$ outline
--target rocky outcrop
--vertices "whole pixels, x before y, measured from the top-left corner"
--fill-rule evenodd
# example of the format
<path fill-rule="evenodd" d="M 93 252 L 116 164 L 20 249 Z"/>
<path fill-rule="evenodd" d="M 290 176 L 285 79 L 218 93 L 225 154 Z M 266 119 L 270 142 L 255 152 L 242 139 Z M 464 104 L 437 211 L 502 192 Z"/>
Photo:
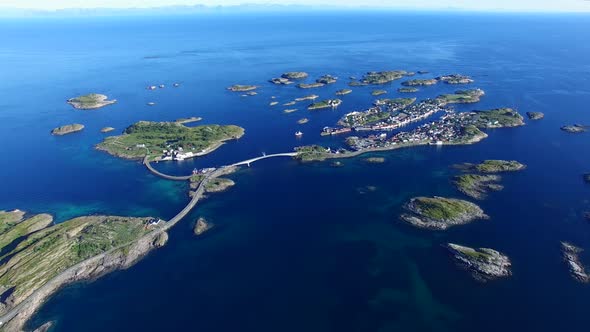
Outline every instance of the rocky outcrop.
<path fill-rule="evenodd" d="M 52 133 L 50 134 L 59 136 L 68 134 L 81 131 L 84 129 L 84 125 L 80 124 L 68 124 L 70 125 L 66 125 L 55 128 L 50 132 Z"/>
<path fill-rule="evenodd" d="M 100 130 L 102 134 L 103 133 L 107 133 L 115 130 L 115 128 L 111 127 L 105 127 Z"/>
<path fill-rule="evenodd" d="M 495 250 L 487 248 L 482 248 L 476 249 L 455 244 L 450 243 L 445 246 L 451 253 L 454 259 L 459 266 L 469 271 L 476 280 L 485 282 L 486 281 L 509 276 L 512 274 L 511 269 L 511 261 L 507 256 Z"/>
<path fill-rule="evenodd" d="M 527 117 L 532 120 L 539 120 L 543 118 L 544 118 L 544 113 L 540 112 L 526 112 Z"/>
<path fill-rule="evenodd" d="M 106 95 L 93 93 L 90 94 L 73 98 L 67 100 L 67 103 L 71 105 L 76 109 L 85 110 L 89 110 L 101 108 L 115 103 L 118 101 L 116 100 L 108 100 L 108 97 Z"/>
<path fill-rule="evenodd" d="M 570 133 L 582 133 L 587 131 L 587 126 L 582 125 L 578 124 L 573 124 L 575 125 L 570 125 L 562 126 L 560 129 L 563 131 Z"/>
<path fill-rule="evenodd" d="M 194 228 L 194 233 L 196 236 L 200 236 L 214 227 L 214 224 L 201 217 L 196 222 Z"/>
<path fill-rule="evenodd" d="M 579 256 L 583 249 L 577 247 L 570 243 L 566 242 L 561 242 L 563 258 L 567 265 L 569 269 L 571 276 L 576 280 L 583 283 L 587 283 L 590 281 L 590 277 L 587 272 L 580 259 Z"/>

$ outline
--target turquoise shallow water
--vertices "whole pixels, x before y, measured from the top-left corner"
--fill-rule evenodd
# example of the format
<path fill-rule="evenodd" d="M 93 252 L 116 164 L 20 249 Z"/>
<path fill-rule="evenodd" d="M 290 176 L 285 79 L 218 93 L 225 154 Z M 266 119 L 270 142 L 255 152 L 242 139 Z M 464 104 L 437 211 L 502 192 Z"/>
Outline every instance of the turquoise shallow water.
<path fill-rule="evenodd" d="M 580 176 L 590 170 L 588 135 L 569 135 L 558 130 L 562 124 L 590 123 L 590 74 L 589 16 L 364 13 L 348 13 L 216 15 L 184 17 L 2 21 L 0 27 L 6 37 L 0 47 L 3 97 L 0 102 L 0 153 L 5 156 L 1 174 L 0 209 L 20 208 L 32 212 L 51 212 L 59 222 L 75 216 L 95 213 L 171 217 L 187 203 L 186 185 L 157 179 L 136 162 L 115 159 L 91 148 L 104 137 L 98 129 L 110 125 L 120 131 L 137 120 L 169 120 L 189 116 L 203 116 L 203 123 L 234 123 L 246 128 L 246 136 L 201 159 L 157 165 L 169 174 L 187 174 L 195 167 L 220 165 L 266 153 L 290 151 L 297 145 L 315 143 L 337 146 L 341 139 L 316 135 L 323 126 L 333 125 L 344 112 L 365 108 L 371 102 L 370 87 L 354 89 L 338 110 L 312 113 L 302 110 L 288 115 L 267 106 L 271 95 L 284 102 L 309 92 L 327 97 L 345 86 L 346 78 L 372 70 L 399 69 L 432 71 L 429 77 L 456 72 L 472 75 L 487 94 L 480 104 L 456 107 L 460 110 L 513 106 L 521 112 L 542 111 L 547 118 L 520 128 L 489 131 L 489 138 L 478 144 L 461 147 L 426 147 L 382 153 L 387 163 L 367 166 L 361 158 L 344 160 L 342 168 L 330 168 L 329 163 L 302 165 L 287 159 L 267 160 L 232 175 L 238 186 L 205 201 L 171 231 L 170 243 L 128 270 L 115 272 L 92 283 L 80 283 L 63 289 L 48 301 L 30 323 L 32 327 L 57 319 L 56 331 L 146 330 L 261 331 L 490 331 L 581 329 L 590 323 L 585 307 L 590 289 L 571 280 L 559 254 L 559 241 L 568 240 L 590 249 L 590 227 L 582 218 L 583 211 L 590 210 L 590 190 Z M 490 158 L 517 159 L 529 166 L 525 171 L 503 176 L 504 189 L 480 203 L 491 219 L 441 233 L 420 232 L 397 221 L 402 203 L 415 195 L 461 196 L 448 181 L 456 172 L 450 165 Z M 512 257 L 514 275 L 508 279 L 480 285 L 454 266 L 440 245 L 449 242 L 496 248 Z M 342 78 L 335 86 L 302 92 L 292 87 L 272 87 L 266 80 L 288 70 L 305 70 L 313 76 L 330 73 Z M 75 111 L 63 102 L 70 97 L 91 91 L 102 92 L 119 100 L 118 104 L 92 112 Z M 261 83 L 260 95 L 245 99 L 224 90 L 233 83 Z M 201 215 L 218 224 L 218 228 L 202 239 L 192 237 L 192 223 Z M 60 138 L 47 134 L 55 126 L 74 121 L 87 125 L 84 132 Z M 418 98 L 432 97 L 457 88 L 443 85 L 422 89 Z M 182 87 L 146 92 L 145 85 L 180 82 Z M 295 121 L 305 115 L 311 122 L 301 127 Z M 395 97 L 399 82 L 385 88 Z M 299 141 L 292 134 L 299 128 L 306 134 Z M 158 104 L 147 108 L 148 100 Z"/>

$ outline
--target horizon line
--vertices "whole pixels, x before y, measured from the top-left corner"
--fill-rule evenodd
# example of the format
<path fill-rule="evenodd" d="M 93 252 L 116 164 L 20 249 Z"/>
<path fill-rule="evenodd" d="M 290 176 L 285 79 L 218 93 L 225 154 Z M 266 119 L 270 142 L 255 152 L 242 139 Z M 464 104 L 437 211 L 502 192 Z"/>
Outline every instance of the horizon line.
<path fill-rule="evenodd" d="M 74 16 L 91 13 L 95 16 L 117 16 L 134 13 L 139 16 L 144 15 L 157 14 L 157 12 L 165 12 L 165 14 L 188 15 L 207 12 L 231 11 L 236 13 L 241 11 L 249 13 L 260 12 L 283 11 L 295 9 L 313 11 L 352 11 L 356 10 L 369 11 L 373 10 L 397 12 L 406 12 L 435 13 L 439 12 L 450 13 L 479 13 L 502 14 L 580 14 L 590 14 L 590 10 L 571 10 L 523 9 L 506 9 L 498 8 L 480 9 L 456 7 L 419 7 L 397 6 L 351 5 L 330 5 L 326 4 L 310 5 L 288 4 L 266 4 L 246 3 L 237 5 L 209 5 L 205 4 L 138 7 L 80 7 L 49 9 L 41 8 L 42 9 L 0 6 L 0 17 L 26 17 L 67 15 Z"/>

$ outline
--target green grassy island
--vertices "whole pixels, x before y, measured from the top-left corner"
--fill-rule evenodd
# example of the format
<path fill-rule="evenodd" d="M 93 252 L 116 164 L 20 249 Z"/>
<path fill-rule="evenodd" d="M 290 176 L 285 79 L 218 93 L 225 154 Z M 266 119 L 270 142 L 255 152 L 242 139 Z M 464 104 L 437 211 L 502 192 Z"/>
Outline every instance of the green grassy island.
<path fill-rule="evenodd" d="M 519 171 L 525 169 L 526 165 L 514 160 L 486 160 L 481 163 L 477 164 L 463 163 L 465 164 L 458 165 L 458 168 L 468 171 L 483 173 L 493 173 L 510 172 Z"/>
<path fill-rule="evenodd" d="M 112 155 L 127 159 L 143 159 L 149 152 L 151 160 L 171 160 L 174 156 L 167 159 L 161 157 L 164 150 L 173 152 L 178 156 L 179 152 L 185 159 L 206 154 L 217 148 L 225 141 L 240 138 L 244 133 L 244 129 L 234 125 L 206 125 L 191 127 L 187 127 L 182 124 L 174 122 L 155 122 L 141 121 L 130 126 L 125 130 L 123 135 L 107 137 L 95 147 Z"/>
<path fill-rule="evenodd" d="M 331 75 L 324 75 L 315 80 L 317 83 L 326 84 L 324 85 L 336 83 L 337 82 L 337 78 Z"/>
<path fill-rule="evenodd" d="M 308 110 L 313 110 L 329 108 L 335 108 L 341 105 L 342 101 L 343 100 L 337 99 L 327 99 L 329 100 L 325 100 L 318 102 L 314 103 L 308 106 Z"/>
<path fill-rule="evenodd" d="M 97 109 L 109 105 L 113 104 L 117 102 L 116 100 L 108 100 L 108 97 L 106 95 L 93 93 L 90 94 L 73 98 L 67 100 L 67 103 L 71 105 L 76 109 L 87 110 Z"/>
<path fill-rule="evenodd" d="M 385 90 L 375 90 L 371 92 L 371 95 L 374 96 L 379 96 L 385 94 L 387 94 L 387 91 Z"/>
<path fill-rule="evenodd" d="M 304 162 L 309 161 L 323 161 L 328 158 L 329 154 L 324 147 L 317 145 L 306 146 L 298 147 L 295 149 L 297 153 L 296 159 Z"/>
<path fill-rule="evenodd" d="M 476 219 L 487 219 L 489 218 L 480 207 L 473 203 L 466 201 L 457 199 L 438 197 L 417 197 L 410 200 L 404 207 L 408 212 L 401 215 L 401 219 L 414 226 L 419 228 L 435 230 L 445 230 L 453 226 L 466 224 Z"/>
<path fill-rule="evenodd" d="M 0 291 L 1 297 L 0 314 L 5 314 L 30 296 L 34 298 L 25 305 L 30 307 L 3 327 L 7 330 L 20 330 L 19 325 L 23 323 L 45 299 L 62 286 L 75 281 L 97 277 L 114 269 L 127 267 L 149 251 L 164 244 L 168 238 L 165 232 L 147 236 L 145 241 L 140 240 L 154 229 L 159 221 L 153 218 L 139 218 L 108 216 L 92 216 L 75 218 L 58 224 L 53 224 L 51 216 L 45 214 L 25 217 L 19 210 L 7 213 L 0 211 L 0 220 L 2 227 L 0 234 L 0 248 L 3 254 L 0 267 Z M 45 288 L 43 292 L 35 294 L 41 287 Z M 101 259 L 89 259 L 102 255 Z"/>
<path fill-rule="evenodd" d="M 82 131 L 85 127 L 84 125 L 80 124 L 68 124 L 70 125 L 59 126 L 61 127 L 54 128 L 51 132 L 52 135 L 60 136 L 76 132 Z"/>
<path fill-rule="evenodd" d="M 477 249 L 450 243 L 446 247 L 451 252 L 456 263 L 462 268 L 470 272 L 471 274 L 476 280 L 484 282 L 503 277 L 507 277 L 511 275 L 511 261 L 507 256 L 495 250 L 487 248 L 479 248 Z"/>
<path fill-rule="evenodd" d="M 465 104 L 472 103 L 476 103 L 480 101 L 481 97 L 485 95 L 484 91 L 480 89 L 474 89 L 470 90 L 459 90 L 454 93 L 456 94 L 445 94 L 438 97 L 435 99 L 442 105 L 452 104 L 456 103 Z"/>
<path fill-rule="evenodd" d="M 379 99 L 374 102 L 374 105 L 379 106 L 387 106 L 394 109 L 402 109 L 414 103 L 418 99 L 414 98 L 386 98 L 384 99 Z"/>
<path fill-rule="evenodd" d="M 473 121 L 475 126 L 479 128 L 498 128 L 515 127 L 525 125 L 523 117 L 519 113 L 514 110 L 510 108 L 501 108 L 499 109 L 488 110 L 482 111 L 474 111 Z"/>
<path fill-rule="evenodd" d="M 497 175 L 489 175 L 467 174 L 463 174 L 455 177 L 453 182 L 459 191 L 468 196 L 477 199 L 482 199 L 486 198 L 488 191 L 492 190 L 497 191 L 504 189 L 502 185 L 498 183 L 501 179 L 501 177 Z"/>
<path fill-rule="evenodd" d="M 415 80 L 411 80 L 403 82 L 402 85 L 407 87 L 422 86 L 427 86 L 434 85 L 438 83 L 438 80 L 434 79 L 413 79 Z"/>
<path fill-rule="evenodd" d="M 297 85 L 298 88 L 303 89 L 317 88 L 325 86 L 325 84 L 324 83 L 316 82 L 314 83 L 301 83 Z"/>
<path fill-rule="evenodd" d="M 258 87 L 254 85 L 243 85 L 235 84 L 237 85 L 233 85 L 227 88 L 229 91 L 236 92 L 244 92 L 256 90 Z"/>
<path fill-rule="evenodd" d="M 370 72 L 364 75 L 360 82 L 360 83 L 365 85 L 369 84 L 376 85 L 384 84 L 403 78 L 408 72 L 401 70 L 396 70 L 394 71 L 390 71 Z"/>

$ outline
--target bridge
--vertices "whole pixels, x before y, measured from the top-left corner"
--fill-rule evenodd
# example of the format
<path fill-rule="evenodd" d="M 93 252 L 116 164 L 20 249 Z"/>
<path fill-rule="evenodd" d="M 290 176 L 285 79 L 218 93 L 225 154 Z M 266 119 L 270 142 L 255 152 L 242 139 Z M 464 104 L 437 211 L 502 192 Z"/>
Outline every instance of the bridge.
<path fill-rule="evenodd" d="M 294 152 L 290 153 L 281 153 L 266 155 L 250 159 L 235 163 L 229 166 L 241 166 L 246 165 L 249 167 L 251 163 L 262 160 L 270 158 L 281 157 L 293 157 L 297 156 L 297 152 Z"/>
<path fill-rule="evenodd" d="M 174 176 L 165 174 L 155 169 L 151 164 L 149 160 L 149 155 L 143 158 L 143 163 L 151 173 L 162 178 L 175 181 L 185 181 L 189 180 L 192 176 L 192 174 L 187 176 Z M 292 152 L 290 153 L 283 153 L 271 154 L 267 155 L 265 154 L 259 157 L 253 158 L 235 163 L 227 166 L 243 166 L 245 165 L 249 167 L 252 163 L 262 160 L 271 158 L 282 157 L 293 157 L 297 156 L 298 152 Z"/>

